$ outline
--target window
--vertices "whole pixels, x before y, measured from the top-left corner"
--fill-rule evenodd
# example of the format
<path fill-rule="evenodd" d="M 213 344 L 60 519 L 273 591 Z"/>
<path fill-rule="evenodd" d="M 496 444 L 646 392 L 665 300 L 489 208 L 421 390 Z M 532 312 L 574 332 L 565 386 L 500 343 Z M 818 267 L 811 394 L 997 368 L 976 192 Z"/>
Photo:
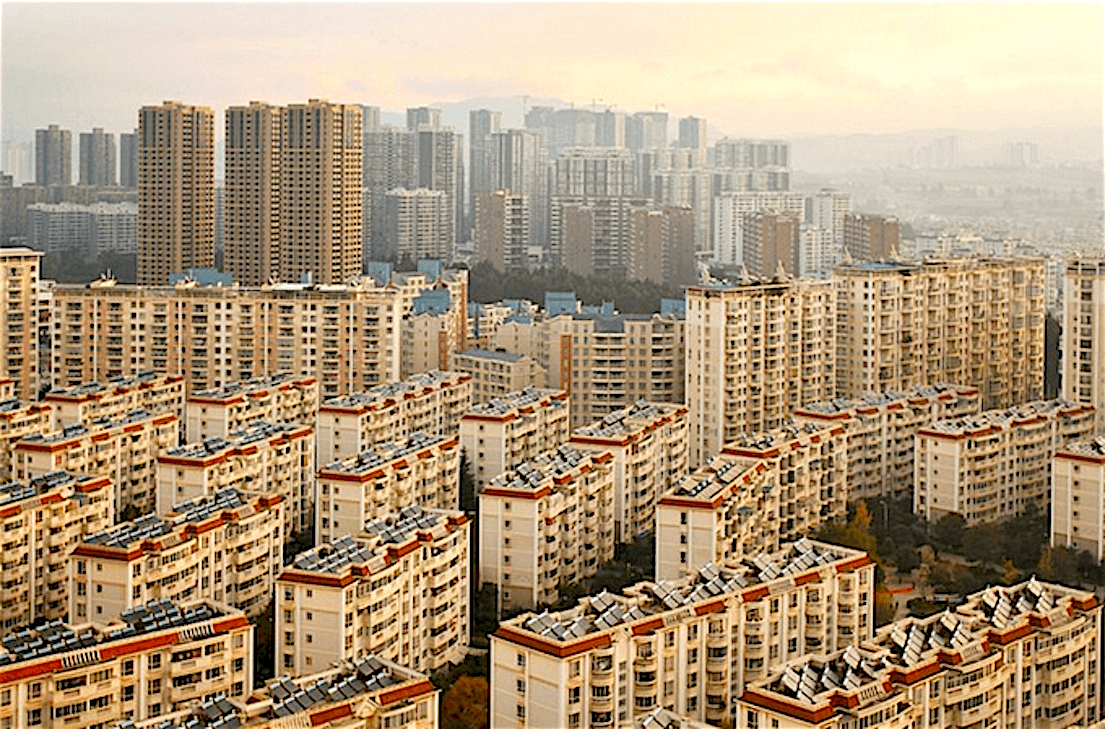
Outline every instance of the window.
<path fill-rule="evenodd" d="M 161 683 L 160 679 L 153 679 L 148 682 L 148 689 L 147 691 L 148 695 L 158 694 L 161 690 Z"/>
<path fill-rule="evenodd" d="M 27 724 L 31 726 L 41 725 L 42 721 L 42 713 L 41 709 L 34 709 L 27 712 Z"/>
<path fill-rule="evenodd" d="M 133 675 L 134 671 L 134 660 L 128 660 L 123 662 L 122 667 L 122 676 L 128 676 Z"/>
<path fill-rule="evenodd" d="M 525 694 L 525 681 L 522 679 L 518 679 L 516 682 L 516 686 L 518 694 Z"/>
<path fill-rule="evenodd" d="M 519 653 L 518 652 L 516 660 L 518 666 L 523 667 L 526 665 L 526 658 L 525 654 Z"/>
<path fill-rule="evenodd" d="M 156 669 L 160 668 L 161 664 L 161 654 L 153 654 L 148 657 L 148 667 L 151 669 Z"/>
<path fill-rule="evenodd" d="M 568 696 L 568 703 L 571 704 L 579 703 L 581 698 L 581 688 L 577 686 L 569 689 Z"/>
<path fill-rule="evenodd" d="M 518 718 L 525 719 L 525 706 L 520 704 L 516 708 L 516 713 Z"/>

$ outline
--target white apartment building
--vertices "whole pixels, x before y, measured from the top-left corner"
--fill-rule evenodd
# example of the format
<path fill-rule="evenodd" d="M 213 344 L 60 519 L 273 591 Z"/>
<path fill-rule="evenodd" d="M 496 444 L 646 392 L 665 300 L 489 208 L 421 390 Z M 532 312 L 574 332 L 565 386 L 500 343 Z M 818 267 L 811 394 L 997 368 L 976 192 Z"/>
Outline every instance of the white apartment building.
<path fill-rule="evenodd" d="M 921 263 L 860 262 L 837 267 L 832 274 L 836 292 L 836 395 L 854 399 L 889 389 L 904 391 L 919 385 L 944 382 L 979 388 L 984 409 L 995 409 L 1042 398 L 1044 374 L 1045 264 L 1044 258 L 964 259 L 931 259 Z"/>
<path fill-rule="evenodd" d="M 1105 434 L 1105 257 L 1093 259 L 1072 259 L 1067 264 L 1063 276 L 1062 297 L 1061 376 L 1062 394 L 1065 399 L 1092 405 L 1097 413 L 1097 431 Z"/>
<path fill-rule="evenodd" d="M 469 628 L 469 577 L 470 524 L 463 512 L 430 510 L 412 507 L 366 525 L 365 535 L 355 539 L 347 535 L 298 555 L 278 579 L 274 649 L 277 675 L 303 675 L 340 660 L 351 660 L 371 654 L 426 672 L 463 660 L 466 651 Z"/>
<path fill-rule="evenodd" d="M 743 222 L 746 214 L 761 212 L 791 213 L 803 219 L 805 215 L 806 199 L 802 193 L 786 191 L 747 191 L 724 192 L 713 198 L 713 233 L 711 256 L 713 262 L 730 266 L 739 266 L 745 263 L 745 258 Z"/>
<path fill-rule="evenodd" d="M 855 399 L 839 399 L 807 404 L 793 411 L 796 423 L 810 423 L 821 426 L 841 424 L 846 430 L 849 488 L 851 500 L 885 497 L 900 498 L 911 495 L 914 476 L 914 449 L 917 430 L 936 421 L 978 414 L 982 402 L 978 389 L 953 385 L 937 384 L 916 387 L 907 392 L 887 391 Z"/>
<path fill-rule="evenodd" d="M 232 488 L 244 492 L 259 492 L 281 496 L 284 500 L 284 536 L 289 539 L 295 533 L 310 529 L 314 522 L 314 502 L 317 472 L 313 428 L 305 425 L 257 421 L 223 438 L 212 438 L 163 451 L 156 460 L 157 506 L 161 513 L 182 502 L 201 499 L 223 489 Z"/>
<path fill-rule="evenodd" d="M 111 726 L 125 719 L 141 721 L 187 707 L 215 694 L 245 698 L 253 681 L 253 627 L 242 612 L 208 601 L 179 604 L 157 600 L 102 623 L 80 622 L 65 624 L 58 619 L 38 627 L 21 630 L 0 646 L 0 724 L 21 729 L 26 727 L 91 729 Z"/>
<path fill-rule="evenodd" d="M 1095 439 L 1071 442 L 1057 450 L 1052 461 L 1050 543 L 1056 547 L 1063 546 L 1076 551 L 1086 550 L 1099 561 L 1105 558 L 1105 438 L 1099 437 Z"/>
<path fill-rule="evenodd" d="M 77 256 L 91 260 L 106 252 L 133 254 L 137 253 L 137 203 L 124 201 L 116 203 L 98 202 L 87 205 L 69 202 L 57 203 L 33 203 L 26 208 L 27 243 L 36 250 Z"/>
<path fill-rule="evenodd" d="M 155 414 L 171 413 L 182 423 L 184 417 L 185 385 L 182 376 L 143 372 L 128 378 L 115 378 L 106 382 L 87 382 L 73 387 L 53 389 L 41 398 L 53 409 L 55 425 L 59 427 L 75 425 L 102 418 L 117 419 L 134 410 L 143 410 Z"/>
<path fill-rule="evenodd" d="M 0 330 L 0 347 L 3 353 L 0 362 L 0 376 L 16 383 L 16 390 L 13 395 L 25 400 L 37 399 L 39 384 L 39 324 L 38 295 L 41 253 L 24 247 L 2 247 L 0 251 L 0 294 L 5 304 L 5 324 Z"/>
<path fill-rule="evenodd" d="M 53 320 L 53 381 L 63 387 L 151 370 L 184 376 L 188 393 L 273 374 L 288 372 L 317 378 L 323 398 L 356 391 L 399 379 L 401 322 L 405 313 L 403 289 L 378 285 L 366 278 L 355 284 L 336 286 L 281 284 L 253 288 L 198 285 L 190 280 L 171 286 L 130 286 L 103 279 L 81 287 L 60 285 L 55 289 Z"/>
<path fill-rule="evenodd" d="M 1001 727 L 1024 729 L 1095 726 L 1100 714 L 1100 605 L 1091 593 L 1033 580 L 1015 585 L 992 587 L 970 596 L 962 606 L 922 619 L 908 617 L 880 628 L 876 637 L 862 645 L 777 665 L 771 675 L 749 684 L 739 701 L 735 726 L 744 729 L 772 727 L 834 729 L 875 726 L 902 729 L 921 727 Z"/>
<path fill-rule="evenodd" d="M 421 432 L 428 436 L 457 437 L 460 421 L 471 405 L 471 376 L 462 373 L 431 370 L 400 381 L 374 387 L 366 391 L 348 394 L 327 400 L 320 406 L 318 420 L 318 447 L 319 463 L 325 465 L 337 460 L 353 457 L 379 443 L 398 440 L 414 432 Z"/>
<path fill-rule="evenodd" d="M 614 488 L 613 457 L 608 451 L 562 445 L 525 461 L 515 468 L 493 478 L 479 493 L 479 581 L 496 586 L 499 612 L 519 607 L 528 608 L 556 603 L 562 586 L 575 584 L 595 574 L 599 566 L 614 558 Z"/>
<path fill-rule="evenodd" d="M 656 510 L 656 576 L 662 579 L 675 579 L 690 574 L 706 563 L 728 564 L 777 547 L 781 542 L 813 532 L 822 522 L 845 518 L 850 493 L 845 431 L 842 425 L 825 426 L 806 424 L 745 437 L 728 444 L 712 461 L 685 477 L 658 499 Z"/>
<path fill-rule="evenodd" d="M 233 606 L 254 618 L 264 612 L 271 601 L 275 581 L 283 567 L 284 499 L 278 494 L 244 494 L 227 487 L 201 499 L 180 504 L 160 518 L 153 514 L 85 535 L 68 564 L 68 614 L 78 620 L 105 620 L 150 601 L 169 599 L 175 603 L 203 599 Z"/>
<path fill-rule="evenodd" d="M 417 506 L 430 509 L 457 509 L 459 502 L 459 480 L 460 452 L 457 439 L 431 436 L 416 432 L 401 440 L 382 442 L 363 450 L 359 455 L 325 464 L 319 471 L 315 500 L 315 532 L 318 542 L 332 540 L 346 534 L 359 534 L 367 524 L 409 506 Z"/>
<path fill-rule="evenodd" d="M 1047 513 L 1052 493 L 1051 467 L 1056 451 L 1070 442 L 1093 436 L 1095 412 L 1091 406 L 1058 399 L 1030 403 L 1003 410 L 988 410 L 978 415 L 938 421 L 917 431 L 913 512 L 934 523 L 949 513 L 959 513 L 969 526 L 1002 520 L 1021 513 L 1031 504 L 1041 513 Z"/>
<path fill-rule="evenodd" d="M 16 442 L 12 455 L 12 470 L 15 479 L 22 480 L 59 470 L 96 476 L 107 476 L 112 480 L 115 489 L 113 507 L 118 514 L 129 508 L 140 514 L 154 511 L 157 488 L 157 457 L 163 450 L 175 446 L 178 441 L 178 421 L 173 414 L 155 415 L 143 410 L 134 410 L 117 420 L 101 419 L 67 427 L 58 431 L 31 434 Z"/>
<path fill-rule="evenodd" d="M 547 368 L 549 386 L 564 389 L 572 397 L 572 428 L 585 426 L 638 401 L 680 403 L 684 401 L 685 375 L 684 321 L 679 315 L 671 314 L 601 316 L 579 314 L 555 316 L 536 325 L 540 330 L 527 351 Z"/>
<path fill-rule="evenodd" d="M 294 375 L 290 373 L 280 373 L 275 375 L 230 384 L 217 388 L 195 392 L 187 398 L 185 422 L 186 428 L 186 441 L 190 443 L 215 438 L 224 438 L 256 421 L 272 423 L 292 423 L 315 427 L 319 405 L 319 384 L 315 377 Z"/>
<path fill-rule="evenodd" d="M 24 482 L 5 482 L 0 488 L 0 630 L 0 637 L 40 619 L 52 620 L 64 616 L 67 608 L 67 588 L 66 571 L 70 555 L 84 536 L 109 526 L 114 520 L 113 489 L 111 481 L 105 477 L 76 476 L 65 472 L 52 472 Z"/>
<path fill-rule="evenodd" d="M 115 729 L 196 729 L 234 726 L 250 729 L 301 724 L 318 729 L 438 729 L 438 691 L 425 675 L 373 655 L 357 661 L 341 661 L 337 667 L 298 678 L 282 677 L 255 691 L 244 701 L 217 696 L 177 712 L 137 723 L 126 720 Z"/>
<path fill-rule="evenodd" d="M 690 419 L 690 464 L 693 468 L 708 462 L 723 446 L 743 434 L 770 430 L 783 426 L 794 407 L 833 398 L 835 385 L 833 327 L 836 316 L 832 285 L 826 282 L 790 280 L 771 283 L 709 284 L 686 288 L 686 402 Z"/>
<path fill-rule="evenodd" d="M 557 613 L 526 614 L 502 623 L 491 639 L 491 726 L 503 729 L 518 727 L 630 727 L 658 707 L 669 708 L 688 720 L 718 724 L 735 721 L 736 702 L 749 683 L 763 678 L 777 664 L 809 654 L 829 653 L 872 637 L 875 566 L 863 552 L 803 539 L 774 553 L 758 555 L 758 562 L 719 568 L 711 564 L 681 580 L 639 583 L 617 596 L 606 592 L 582 599 L 576 608 Z"/>
<path fill-rule="evenodd" d="M 477 491 L 490 483 L 491 479 L 541 453 L 568 441 L 570 436 L 569 419 L 570 404 L 567 393 L 561 390 L 544 390 L 530 387 L 484 403 L 475 405 L 462 417 L 460 425 L 460 442 L 472 471 Z"/>
<path fill-rule="evenodd" d="M 657 499 L 687 473 L 687 410 L 681 405 L 640 401 L 635 405 L 619 410 L 588 426 L 574 430 L 570 440 L 573 445 L 602 448 L 613 455 L 615 540 L 628 543 L 638 537 L 655 531 L 655 506 Z"/>
<path fill-rule="evenodd" d="M 547 372 L 532 356 L 496 350 L 469 349 L 454 353 L 451 358 L 451 369 L 468 374 L 472 379 L 472 403 L 486 403 L 530 387 L 545 388 L 547 381 Z"/>
<path fill-rule="evenodd" d="M 14 398 L 0 400 L 0 481 L 6 482 L 12 479 L 12 453 L 15 443 L 26 436 L 38 433 L 54 431 L 54 411 L 51 405 L 32 402 L 24 402 Z"/>

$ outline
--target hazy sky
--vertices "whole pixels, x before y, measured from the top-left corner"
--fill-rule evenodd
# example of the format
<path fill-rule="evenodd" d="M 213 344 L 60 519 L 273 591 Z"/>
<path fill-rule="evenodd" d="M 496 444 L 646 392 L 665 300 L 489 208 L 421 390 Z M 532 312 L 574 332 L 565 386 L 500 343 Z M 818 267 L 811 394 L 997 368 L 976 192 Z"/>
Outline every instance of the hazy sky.
<path fill-rule="evenodd" d="M 57 122 L 77 132 L 98 125 L 115 132 L 135 127 L 138 106 L 171 98 L 215 107 L 221 128 L 221 108 L 255 99 L 286 103 L 314 98 L 379 105 L 386 110 L 479 97 L 548 96 L 587 106 L 595 98 L 629 112 L 663 106 L 675 117 L 696 113 L 720 131 L 736 135 L 888 132 L 927 127 L 991 129 L 1036 127 L 1073 128 L 1102 123 L 1104 25 L 1102 3 L 908 3 L 510 4 L 24 3 L 2 2 L 0 46 L 3 138 L 30 139 L 34 128 Z"/>

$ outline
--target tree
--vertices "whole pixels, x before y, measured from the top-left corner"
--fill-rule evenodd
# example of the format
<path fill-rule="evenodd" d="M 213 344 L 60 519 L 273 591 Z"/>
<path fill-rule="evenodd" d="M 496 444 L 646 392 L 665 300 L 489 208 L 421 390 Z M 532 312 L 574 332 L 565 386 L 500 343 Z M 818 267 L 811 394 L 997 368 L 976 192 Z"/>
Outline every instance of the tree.
<path fill-rule="evenodd" d="M 1006 560 L 1003 567 L 1002 582 L 1006 585 L 1012 585 L 1019 581 L 1020 574 L 1016 569 L 1012 561 L 1013 560 Z"/>
<path fill-rule="evenodd" d="M 441 729 L 485 729 L 488 725 L 489 703 L 490 690 L 488 681 L 484 678 L 473 676 L 462 676 L 444 694 L 441 706 Z"/>
<path fill-rule="evenodd" d="M 896 608 L 892 594 L 886 588 L 875 592 L 875 623 L 876 627 L 884 625 L 891 622 L 894 618 L 896 612 Z"/>
<path fill-rule="evenodd" d="M 960 514 L 952 513 L 944 516 L 937 522 L 933 530 L 933 536 L 936 541 L 953 551 L 959 550 L 962 546 L 966 525 L 965 520 Z"/>
<path fill-rule="evenodd" d="M 254 619 L 254 674 L 253 679 L 254 687 L 261 687 L 269 680 L 273 678 L 275 670 L 275 643 L 274 634 L 275 600 L 271 600 L 264 612 L 258 617 Z"/>

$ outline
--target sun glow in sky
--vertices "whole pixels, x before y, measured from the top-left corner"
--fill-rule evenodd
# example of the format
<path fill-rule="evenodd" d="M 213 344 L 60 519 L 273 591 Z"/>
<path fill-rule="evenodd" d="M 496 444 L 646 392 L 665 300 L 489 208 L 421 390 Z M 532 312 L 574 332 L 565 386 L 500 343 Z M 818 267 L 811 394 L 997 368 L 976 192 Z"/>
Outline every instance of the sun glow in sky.
<path fill-rule="evenodd" d="M 34 129 L 53 122 L 77 131 L 97 125 L 115 132 L 135 127 L 138 106 L 171 98 L 221 108 L 259 98 L 282 104 L 314 98 L 379 105 L 386 110 L 483 97 L 548 97 L 587 106 L 594 101 L 630 112 L 662 106 L 674 117 L 696 114 L 724 133 L 755 135 L 815 133 L 889 132 L 926 127 L 992 128 L 1078 128 L 1102 123 L 1104 23 L 1102 3 L 808 3 L 388 4 L 246 3 L 191 4 L 3 3 L 0 44 L 3 138 L 30 139 Z"/>

